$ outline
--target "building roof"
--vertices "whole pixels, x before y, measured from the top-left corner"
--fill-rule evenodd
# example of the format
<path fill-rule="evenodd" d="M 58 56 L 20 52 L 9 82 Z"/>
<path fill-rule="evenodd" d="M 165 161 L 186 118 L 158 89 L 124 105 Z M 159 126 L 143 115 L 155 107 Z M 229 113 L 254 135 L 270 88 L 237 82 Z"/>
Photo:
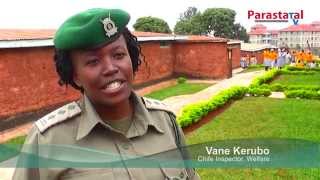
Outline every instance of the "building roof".
<path fill-rule="evenodd" d="M 0 29 L 0 41 L 6 41 L 21 40 L 25 40 L 48 39 L 52 39 L 56 30 L 52 29 Z"/>
<path fill-rule="evenodd" d="M 136 31 L 131 32 L 136 36 L 139 37 L 148 37 L 163 36 L 173 36 L 172 34 L 162 33 L 148 32 Z"/>
<path fill-rule="evenodd" d="M 252 35 L 258 35 L 269 34 L 273 34 L 271 35 L 275 34 L 279 34 L 279 31 L 278 30 L 274 30 L 260 29 L 255 29 L 253 30 L 252 28 L 251 31 L 247 34 Z"/>
<path fill-rule="evenodd" d="M 279 34 L 279 30 L 268 30 L 268 33 L 273 34 L 271 35 L 275 34 Z"/>
<path fill-rule="evenodd" d="M 300 31 L 309 32 L 320 32 L 320 28 L 316 26 L 315 27 L 316 23 L 312 23 L 314 24 L 306 24 L 292 25 L 286 28 L 280 30 L 280 32 L 302 32 Z"/>
<path fill-rule="evenodd" d="M 228 39 L 229 41 L 227 42 L 228 46 L 230 44 L 240 44 L 244 41 L 233 39 Z"/>
<path fill-rule="evenodd" d="M 131 33 L 137 37 L 139 42 L 156 41 L 169 41 L 180 40 L 184 40 L 188 38 L 185 36 L 176 36 L 172 34 L 164 33 L 146 32 L 138 31 L 134 31 Z"/>
<path fill-rule="evenodd" d="M 188 41 L 195 42 L 228 42 L 229 40 L 225 38 L 214 37 L 210 36 L 198 35 L 188 35 L 187 38 Z"/>
<path fill-rule="evenodd" d="M 262 24 L 256 24 L 252 27 L 255 28 L 265 28 L 267 27 Z"/>
<path fill-rule="evenodd" d="M 29 47 L 53 46 L 53 38 L 56 30 L 52 29 L 0 29 L 0 48 L 6 48 Z M 156 41 L 177 41 L 200 42 L 228 42 L 228 39 L 216 37 L 207 36 L 193 35 L 187 35 L 185 36 L 181 35 L 177 35 L 162 33 L 147 32 L 133 31 L 132 33 L 137 37 L 139 42 Z"/>
<path fill-rule="evenodd" d="M 263 35 L 261 34 L 266 34 L 267 31 L 264 29 L 261 29 L 257 30 L 252 30 L 249 32 L 247 33 L 250 35 L 261 35 L 259 34 Z"/>
<path fill-rule="evenodd" d="M 47 39 L 51 39 L 53 38 L 56 31 L 55 29 L 0 29 L 0 40 L 4 41 L 17 40 L 28 40 Z M 172 34 L 158 33 L 150 32 L 146 32 L 134 31 L 133 34 L 138 37 L 156 37 L 173 36 Z"/>
<path fill-rule="evenodd" d="M 254 51 L 258 51 L 270 48 L 276 48 L 275 46 L 268 44 L 262 44 L 246 43 L 241 43 L 241 51 L 248 51 L 252 52 Z"/>

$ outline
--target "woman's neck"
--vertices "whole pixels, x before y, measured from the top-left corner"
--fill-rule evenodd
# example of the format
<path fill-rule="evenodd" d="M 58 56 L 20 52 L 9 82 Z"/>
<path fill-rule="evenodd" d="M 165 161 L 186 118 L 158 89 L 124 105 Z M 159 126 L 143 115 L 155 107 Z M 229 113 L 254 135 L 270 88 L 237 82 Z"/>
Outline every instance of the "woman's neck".
<path fill-rule="evenodd" d="M 131 116 L 133 111 L 133 107 L 129 98 L 127 100 L 111 106 L 94 105 L 95 108 L 98 114 L 104 122 L 104 120 L 117 120 L 122 119 L 126 117 Z"/>

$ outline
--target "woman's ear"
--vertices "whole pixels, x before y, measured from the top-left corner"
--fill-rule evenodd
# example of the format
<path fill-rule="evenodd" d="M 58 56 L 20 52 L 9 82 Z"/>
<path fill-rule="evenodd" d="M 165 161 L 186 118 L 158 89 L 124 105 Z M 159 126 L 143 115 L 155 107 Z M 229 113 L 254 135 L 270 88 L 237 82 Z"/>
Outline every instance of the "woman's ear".
<path fill-rule="evenodd" d="M 75 71 L 73 74 L 73 80 L 74 82 L 77 86 L 82 88 L 82 85 L 78 75 Z"/>
<path fill-rule="evenodd" d="M 72 79 L 75 84 L 79 87 L 82 88 L 82 85 L 80 80 L 79 75 L 77 71 L 77 62 L 75 61 L 77 53 L 73 52 L 75 51 L 70 51 L 70 60 L 72 68 Z"/>

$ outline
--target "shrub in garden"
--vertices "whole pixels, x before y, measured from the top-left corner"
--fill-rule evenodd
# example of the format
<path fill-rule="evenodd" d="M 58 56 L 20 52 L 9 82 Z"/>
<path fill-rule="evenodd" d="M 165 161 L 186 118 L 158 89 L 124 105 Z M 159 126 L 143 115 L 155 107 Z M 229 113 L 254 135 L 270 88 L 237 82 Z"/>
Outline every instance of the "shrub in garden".
<path fill-rule="evenodd" d="M 253 87 L 257 87 L 265 83 L 267 83 L 273 79 L 274 77 L 280 73 L 280 70 L 274 69 L 272 69 L 261 76 L 254 79 L 250 85 L 249 87 L 251 88 Z"/>
<path fill-rule="evenodd" d="M 245 87 L 241 87 L 235 86 L 223 91 L 222 91 L 218 94 L 212 97 L 208 100 L 195 103 L 187 105 L 188 106 L 183 107 L 182 112 L 180 116 L 178 116 L 177 120 L 179 124 L 181 127 L 185 127 L 190 125 L 198 121 L 203 117 L 207 115 L 209 112 L 214 110 L 222 106 L 231 100 L 235 100 L 243 97 L 246 93 L 248 89 Z"/>
<path fill-rule="evenodd" d="M 188 80 L 184 77 L 179 77 L 177 80 L 178 85 L 179 84 L 182 84 L 186 82 Z"/>
<path fill-rule="evenodd" d="M 286 96 L 286 97 L 291 98 L 295 98 L 312 99 L 320 99 L 320 91 L 303 90 L 288 90 L 284 92 Z"/>
<path fill-rule="evenodd" d="M 312 75 L 318 72 L 315 71 L 307 71 L 303 70 L 302 72 L 302 70 L 298 71 L 292 71 L 284 69 L 285 70 L 281 70 L 281 74 L 285 74 L 296 75 Z"/>
<path fill-rule="evenodd" d="M 307 68 L 301 67 L 303 68 L 299 67 L 291 66 L 286 66 L 284 70 L 293 71 L 320 71 L 320 68 Z"/>
<path fill-rule="evenodd" d="M 318 91 L 320 90 L 320 86 L 312 85 L 289 85 L 291 86 L 287 86 L 286 89 L 289 90 L 307 90 L 314 91 Z"/>
<path fill-rule="evenodd" d="M 267 96 L 271 95 L 271 90 L 266 88 L 253 87 L 248 89 L 248 93 L 252 95 L 253 96 L 263 96 L 267 97 Z"/>
<path fill-rule="evenodd" d="M 270 85 L 270 89 L 273 91 L 280 92 L 284 92 L 282 91 L 286 90 L 287 86 L 277 83 Z"/>
<path fill-rule="evenodd" d="M 270 89 L 270 85 L 268 84 L 263 84 L 259 86 L 260 88 L 269 89 Z"/>

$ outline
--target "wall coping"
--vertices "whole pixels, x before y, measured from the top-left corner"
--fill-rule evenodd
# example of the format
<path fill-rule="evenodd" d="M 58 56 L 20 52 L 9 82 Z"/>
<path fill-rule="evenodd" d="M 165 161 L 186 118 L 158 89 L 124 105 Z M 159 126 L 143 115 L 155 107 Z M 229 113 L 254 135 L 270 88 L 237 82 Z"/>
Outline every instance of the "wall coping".
<path fill-rule="evenodd" d="M 47 39 L 40 39 L 20 40 L 0 40 L 0 49 L 3 48 L 15 48 L 34 47 L 40 47 L 53 46 L 53 38 L 49 38 Z M 172 41 L 187 40 L 188 38 L 188 36 L 151 36 L 149 37 L 137 37 L 138 41 L 140 42 L 159 41 Z"/>
<path fill-rule="evenodd" d="M 31 40 L 1 40 L 0 43 L 0 49 L 3 48 L 14 48 L 31 47 L 40 47 L 53 46 L 53 39 L 36 39 L 38 40 L 33 39 Z"/>

